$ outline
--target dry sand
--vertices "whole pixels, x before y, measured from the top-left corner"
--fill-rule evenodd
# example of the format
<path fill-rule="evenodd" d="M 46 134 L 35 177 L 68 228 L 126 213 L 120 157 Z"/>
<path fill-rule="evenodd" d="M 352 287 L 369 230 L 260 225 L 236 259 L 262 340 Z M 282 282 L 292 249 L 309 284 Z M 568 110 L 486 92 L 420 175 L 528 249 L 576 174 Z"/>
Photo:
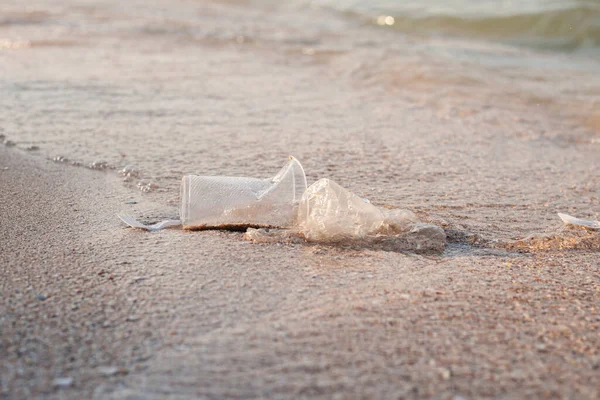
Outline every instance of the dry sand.
<path fill-rule="evenodd" d="M 599 312 L 600 270 L 598 252 L 581 250 L 522 253 L 468 245 L 467 240 L 451 243 L 443 255 L 431 256 L 301 245 L 253 244 L 241 240 L 242 233 L 170 230 L 148 233 L 124 228 L 113 214 L 122 210 L 159 217 L 162 206 L 150 203 L 143 193 L 130 192 L 108 174 L 56 164 L 0 147 L 0 263 L 2 267 L 0 315 L 0 397 L 5 398 L 97 398 L 101 399 L 262 398 L 597 398 L 600 394 L 600 316 Z M 55 385 L 57 377 L 72 377 L 72 384 L 62 388 Z"/>

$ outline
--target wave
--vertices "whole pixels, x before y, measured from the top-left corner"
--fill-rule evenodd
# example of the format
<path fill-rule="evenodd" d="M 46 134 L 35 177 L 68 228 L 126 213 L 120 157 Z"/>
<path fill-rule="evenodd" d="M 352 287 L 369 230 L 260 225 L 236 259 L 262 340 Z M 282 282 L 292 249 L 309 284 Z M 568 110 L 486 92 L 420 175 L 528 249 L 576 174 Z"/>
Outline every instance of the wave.
<path fill-rule="evenodd" d="M 600 1 L 574 2 L 563 4 L 560 8 L 552 7 L 543 7 L 542 3 L 535 9 L 523 7 L 520 13 L 518 9 L 502 10 L 496 2 L 491 2 L 488 11 L 473 12 L 460 9 L 438 9 L 429 2 L 430 10 L 422 7 L 416 10 L 411 7 L 404 7 L 405 2 L 385 1 L 385 6 L 376 8 L 367 6 L 359 1 L 344 7 L 344 1 L 335 5 L 326 1 L 320 5 L 381 25 L 410 34 L 454 36 L 490 40 L 551 50 L 568 51 L 583 49 L 600 50 Z"/>

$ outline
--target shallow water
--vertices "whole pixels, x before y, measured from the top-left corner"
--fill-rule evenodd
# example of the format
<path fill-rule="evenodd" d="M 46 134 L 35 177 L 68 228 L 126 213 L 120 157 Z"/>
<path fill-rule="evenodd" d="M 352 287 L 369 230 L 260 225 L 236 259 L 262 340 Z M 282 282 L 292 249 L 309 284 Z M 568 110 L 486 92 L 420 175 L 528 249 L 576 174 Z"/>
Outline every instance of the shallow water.
<path fill-rule="evenodd" d="M 375 203 L 443 214 L 444 218 L 466 221 L 472 231 L 488 231 L 491 223 L 496 234 L 509 236 L 552 223 L 555 211 L 582 211 L 577 216 L 594 217 L 598 212 L 600 121 L 600 66 L 594 53 L 545 52 L 476 37 L 411 34 L 398 29 L 305 2 L 276 5 L 261 1 L 181 1 L 175 5 L 165 0 L 123 2 L 112 0 L 54 2 L 43 0 L 26 3 L 11 1 L 0 4 L 0 133 L 23 150 L 46 157 L 103 170 L 161 201 L 176 204 L 182 174 L 270 177 L 291 154 L 303 163 L 310 182 L 326 176 Z M 117 172 L 128 165 L 136 174 L 123 177 Z"/>
<path fill-rule="evenodd" d="M 369 19 L 375 23 L 411 34 L 438 36 L 450 35 L 475 39 L 493 40 L 513 44 L 551 50 L 585 52 L 598 55 L 600 50 L 600 2 L 596 0 L 526 0 L 520 1 L 498 0 L 430 0 L 420 1 L 378 0 L 374 1 L 360 0 L 316 0 L 309 3 L 314 7 L 325 7 L 345 12 L 358 18 Z"/>

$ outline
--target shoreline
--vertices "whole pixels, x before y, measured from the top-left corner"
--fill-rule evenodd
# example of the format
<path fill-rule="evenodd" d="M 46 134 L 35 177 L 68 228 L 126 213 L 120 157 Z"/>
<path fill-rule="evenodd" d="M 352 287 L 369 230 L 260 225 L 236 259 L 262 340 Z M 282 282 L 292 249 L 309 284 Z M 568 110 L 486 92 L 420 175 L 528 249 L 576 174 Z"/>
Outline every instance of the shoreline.
<path fill-rule="evenodd" d="M 334 395 L 379 398 L 401 393 L 408 397 L 546 396 L 592 398 L 599 394 L 594 382 L 600 359 L 596 313 L 598 302 L 598 252 L 570 251 L 527 253 L 463 252 L 454 247 L 437 258 L 375 251 L 356 251 L 324 246 L 253 244 L 241 240 L 241 233 L 167 230 L 151 233 L 124 228 L 114 215 L 134 199 L 139 214 L 158 214 L 160 206 L 151 202 L 149 196 L 125 188 L 104 173 L 61 165 L 0 147 L 2 188 L 0 195 L 2 294 L 2 395 L 53 398 L 157 398 L 233 397 L 330 398 Z M 70 387 L 56 388 L 53 381 L 60 376 L 74 378 Z"/>
<path fill-rule="evenodd" d="M 556 213 L 600 219 L 600 127 L 598 120 L 600 82 L 587 65 L 570 65 L 568 57 L 484 44 L 405 36 L 307 8 L 248 6 L 243 2 L 180 2 L 176 8 L 161 2 L 96 0 L 90 8 L 40 1 L 32 23 L 0 25 L 0 34 L 16 35 L 38 45 L 0 50 L 4 76 L 0 81 L 0 134 L 17 147 L 0 146 L 0 398 L 96 399 L 303 398 L 599 398 L 600 340 L 600 268 L 597 235 L 589 243 L 572 241 Z M 451 233 L 451 244 L 437 256 L 290 243 L 255 244 L 242 240 L 243 232 L 165 230 L 147 233 L 125 227 L 115 215 L 123 211 L 143 221 L 174 218 L 178 212 L 180 179 L 184 174 L 271 177 L 293 154 L 303 165 L 309 183 L 327 177 L 379 207 L 407 209 Z M 61 155 L 91 169 L 49 161 Z M 537 233 L 558 236 L 555 242 L 526 238 Z M 130 177 L 115 173 L 127 164 Z"/>
<path fill-rule="evenodd" d="M 0 115 L 1 133 L 22 148 L 33 146 L 46 158 L 63 157 L 100 168 L 134 166 L 141 176 L 131 182 L 164 197 L 178 189 L 178 178 L 189 172 L 203 175 L 266 176 L 291 154 L 302 162 L 312 179 L 330 176 L 351 189 L 370 195 L 372 201 L 386 205 L 400 205 L 406 196 L 424 204 L 429 196 L 442 204 L 455 194 L 446 179 L 470 180 L 466 186 L 477 190 L 460 194 L 465 201 L 479 197 L 478 191 L 494 190 L 498 181 L 520 179 L 554 166 L 539 160 L 547 156 L 573 170 L 573 176 L 564 175 L 543 184 L 586 185 L 576 177 L 581 173 L 579 152 L 586 153 L 584 163 L 592 168 L 600 168 L 595 158 L 599 147 L 600 80 L 596 71 L 573 62 L 569 57 L 495 45 L 434 38 L 412 38 L 373 25 L 356 26 L 342 16 L 306 9 L 223 4 L 216 2 L 185 2 L 170 10 L 172 19 L 155 20 L 164 11 L 158 2 L 149 4 L 141 19 L 138 6 L 121 7 L 116 0 L 105 0 L 106 10 L 96 9 L 97 19 L 75 7 L 57 12 L 57 21 L 81 18 L 84 31 L 67 29 L 57 38 L 73 44 L 24 48 L 0 53 L 0 59 L 6 62 L 6 78 L 0 85 L 5 94 L 0 103 L 8 112 Z M 23 25 L 22 36 L 46 34 L 46 29 L 31 32 Z M 522 193 L 495 193 L 496 197 L 517 197 Z M 477 180 L 494 174 L 498 178 L 481 184 Z M 98 20 L 121 21 L 104 27 Z M 388 196 L 377 196 L 385 183 Z M 531 197 L 524 199 L 526 204 L 539 200 Z M 126 20 L 129 29 L 124 33 L 122 22 Z"/>

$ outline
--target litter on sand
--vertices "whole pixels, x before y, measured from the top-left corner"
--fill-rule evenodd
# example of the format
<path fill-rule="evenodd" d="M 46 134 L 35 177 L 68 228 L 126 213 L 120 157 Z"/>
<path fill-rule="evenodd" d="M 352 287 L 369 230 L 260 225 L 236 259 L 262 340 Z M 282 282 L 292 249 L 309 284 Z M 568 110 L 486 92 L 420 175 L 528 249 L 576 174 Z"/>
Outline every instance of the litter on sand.
<path fill-rule="evenodd" d="M 558 215 L 565 224 L 584 227 L 585 228 L 595 230 L 600 230 L 600 221 L 596 221 L 580 219 L 563 213 L 558 213 Z"/>
<path fill-rule="evenodd" d="M 307 186 L 305 174 L 301 164 L 291 156 L 289 161 L 273 178 L 263 179 L 239 177 L 186 175 L 182 178 L 180 220 L 165 220 L 152 225 L 144 225 L 131 216 L 118 213 L 119 218 L 130 227 L 154 231 L 179 225 L 188 230 L 217 229 L 242 229 L 250 227 L 277 227 L 284 228 L 291 227 L 295 218 L 295 208 Z"/>
<path fill-rule="evenodd" d="M 263 179 L 240 177 L 206 176 L 187 175 L 183 177 L 181 196 L 181 221 L 184 229 L 214 229 L 218 228 L 229 229 L 253 227 L 272 227 L 289 228 L 294 224 L 295 208 L 307 187 L 306 176 L 300 163 L 292 156 L 288 162 L 272 179 Z"/>
<path fill-rule="evenodd" d="M 254 242 L 301 241 L 363 245 L 389 250 L 440 251 L 444 249 L 447 238 L 443 229 L 435 225 L 421 223 L 415 214 L 404 209 L 381 210 L 355 194 L 345 189 L 330 179 L 321 179 L 307 187 L 307 180 L 301 164 L 291 156 L 289 161 L 273 178 L 267 179 L 240 177 L 206 176 L 186 175 L 182 179 L 180 220 L 167 220 L 151 225 L 143 225 L 131 216 L 118 214 L 122 221 L 131 227 L 153 231 L 180 225 L 185 229 L 192 230 L 212 229 L 247 230 L 243 238 Z"/>
<path fill-rule="evenodd" d="M 134 217 L 124 214 L 118 214 L 118 217 L 126 224 L 133 228 L 144 229 L 144 230 L 153 231 L 161 230 L 168 227 L 177 226 L 181 226 L 181 220 L 167 220 L 163 221 L 150 225 L 145 225 L 136 220 Z"/>

